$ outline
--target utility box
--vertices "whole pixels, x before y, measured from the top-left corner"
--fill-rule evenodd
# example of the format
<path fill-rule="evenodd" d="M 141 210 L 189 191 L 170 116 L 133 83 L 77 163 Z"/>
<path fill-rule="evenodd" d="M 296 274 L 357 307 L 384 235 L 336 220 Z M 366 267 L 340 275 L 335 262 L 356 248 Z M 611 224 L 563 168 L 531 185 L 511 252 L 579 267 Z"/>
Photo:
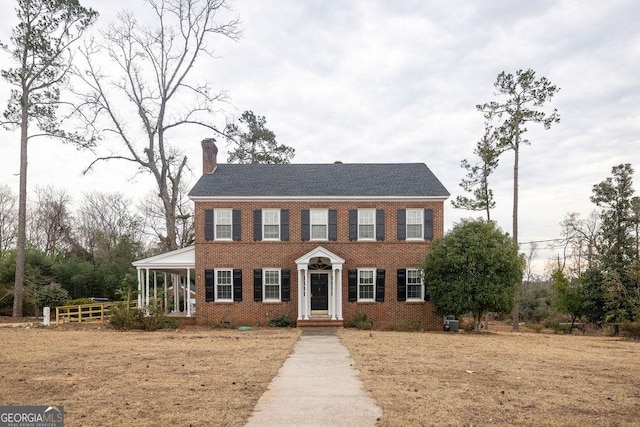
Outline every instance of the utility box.
<path fill-rule="evenodd" d="M 444 330 L 448 332 L 458 332 L 458 320 L 454 318 L 456 317 L 451 315 L 446 315 L 448 316 L 444 316 Z"/>

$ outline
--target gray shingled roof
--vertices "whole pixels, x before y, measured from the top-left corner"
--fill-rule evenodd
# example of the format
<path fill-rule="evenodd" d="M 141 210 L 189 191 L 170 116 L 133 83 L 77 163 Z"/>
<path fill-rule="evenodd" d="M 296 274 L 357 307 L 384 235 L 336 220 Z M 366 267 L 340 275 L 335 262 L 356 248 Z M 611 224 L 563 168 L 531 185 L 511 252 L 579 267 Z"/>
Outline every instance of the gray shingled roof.
<path fill-rule="evenodd" d="M 219 164 L 213 174 L 204 174 L 189 193 L 189 197 L 371 197 L 405 196 L 410 197 L 446 197 L 450 194 L 426 165 L 422 163 L 384 164 L 336 164 Z"/>

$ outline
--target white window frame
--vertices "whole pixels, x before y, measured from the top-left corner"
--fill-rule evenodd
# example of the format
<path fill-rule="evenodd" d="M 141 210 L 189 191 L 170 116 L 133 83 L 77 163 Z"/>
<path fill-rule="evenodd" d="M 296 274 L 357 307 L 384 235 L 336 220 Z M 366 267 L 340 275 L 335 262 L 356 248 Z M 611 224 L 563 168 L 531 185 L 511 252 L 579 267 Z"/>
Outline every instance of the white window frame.
<path fill-rule="evenodd" d="M 424 209 L 406 209 L 406 240 L 424 240 Z M 419 226 L 420 232 L 418 237 L 410 236 L 410 226 Z M 411 222 L 410 223 L 410 219 L 414 221 Z M 416 219 L 420 221 L 415 221 Z"/>
<path fill-rule="evenodd" d="M 358 240 L 371 241 L 375 241 L 376 237 L 376 209 L 358 209 L 358 217 L 357 221 L 358 233 Z M 361 226 L 372 226 L 372 236 L 363 237 L 361 234 Z M 364 223 L 365 218 L 363 218 L 364 214 L 370 215 L 371 221 L 370 223 Z"/>
<path fill-rule="evenodd" d="M 233 269 L 214 269 L 215 299 L 216 302 L 233 302 Z M 219 286 L 230 286 L 230 298 L 223 298 L 219 296 Z M 228 273 L 229 283 L 220 283 L 220 281 L 222 274 L 220 273 Z"/>
<path fill-rule="evenodd" d="M 233 237 L 233 216 L 232 209 L 214 209 L 214 240 L 220 240 L 231 241 Z M 219 236 L 219 232 L 218 227 L 228 227 L 229 231 L 228 237 L 224 236 L 225 237 Z M 225 220 L 224 222 L 219 218 L 225 213 Z M 226 221 L 226 215 L 228 215 L 228 224 Z"/>
<path fill-rule="evenodd" d="M 263 302 L 281 302 L 282 290 L 281 269 L 277 268 L 265 268 L 262 272 L 262 284 Z M 268 276 L 277 278 L 278 296 L 277 298 L 267 296 L 267 286 L 276 286 L 272 283 L 267 283 Z M 266 274 L 271 273 L 273 274 Z"/>
<path fill-rule="evenodd" d="M 357 302 L 375 302 L 376 282 L 376 268 L 362 268 L 357 270 Z M 371 298 L 366 298 L 361 296 L 361 289 L 365 286 L 371 286 Z M 364 277 L 364 273 L 371 273 L 371 283 L 362 283 L 362 279 L 369 279 Z"/>
<path fill-rule="evenodd" d="M 420 268 L 406 268 L 406 301 L 424 301 L 424 295 L 425 290 L 424 281 L 424 274 Z M 410 297 L 409 288 L 411 286 L 420 286 L 420 294 L 418 297 L 414 296 Z M 410 278 L 410 272 L 413 272 L 417 273 L 417 277 Z M 410 283 L 410 279 L 414 280 L 419 279 L 419 283 Z"/>
<path fill-rule="evenodd" d="M 309 214 L 310 240 L 320 240 L 324 241 L 328 240 L 328 230 L 329 226 L 328 221 L 328 209 L 311 209 Z M 325 232 L 322 237 L 314 237 L 314 226 L 324 226 Z M 323 215 L 322 221 L 314 221 L 314 217 L 314 216 Z"/>
<path fill-rule="evenodd" d="M 281 226 L 280 228 L 281 220 L 281 213 L 280 209 L 262 209 L 262 240 L 270 240 L 277 241 L 281 240 Z M 278 233 L 276 237 L 267 237 L 265 227 L 267 226 L 277 226 Z M 267 224 L 266 219 L 268 214 L 276 214 L 276 224 Z"/>

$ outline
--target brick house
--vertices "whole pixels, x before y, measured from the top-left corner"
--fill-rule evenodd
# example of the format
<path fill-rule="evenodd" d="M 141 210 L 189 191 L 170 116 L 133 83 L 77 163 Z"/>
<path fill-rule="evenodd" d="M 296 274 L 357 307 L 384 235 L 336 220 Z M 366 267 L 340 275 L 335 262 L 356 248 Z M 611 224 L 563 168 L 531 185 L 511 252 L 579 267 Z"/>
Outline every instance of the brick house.
<path fill-rule="evenodd" d="M 444 235 L 443 203 L 450 194 L 424 163 L 393 164 L 288 164 L 276 165 L 254 164 L 218 164 L 215 140 L 203 140 L 203 174 L 188 195 L 195 204 L 195 246 L 196 324 L 228 323 L 236 325 L 264 325 L 271 319 L 287 314 L 296 320 L 298 326 L 317 324 L 348 325 L 362 312 L 379 328 L 419 325 L 427 329 L 442 330 L 442 319 L 428 300 L 420 273 L 421 266 L 433 239 Z"/>

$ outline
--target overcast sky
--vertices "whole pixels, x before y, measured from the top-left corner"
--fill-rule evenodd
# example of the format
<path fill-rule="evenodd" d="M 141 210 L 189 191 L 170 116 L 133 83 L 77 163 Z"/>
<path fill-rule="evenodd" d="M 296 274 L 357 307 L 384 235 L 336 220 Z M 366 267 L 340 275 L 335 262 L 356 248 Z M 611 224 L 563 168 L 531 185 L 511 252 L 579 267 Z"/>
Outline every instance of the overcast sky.
<path fill-rule="evenodd" d="M 520 242 L 549 240 L 559 237 L 559 224 L 568 212 L 577 211 L 585 218 L 594 207 L 589 200 L 592 186 L 610 176 L 612 166 L 627 162 L 640 169 L 640 3 L 635 0 L 545 1 L 430 1 L 420 0 L 372 1 L 237 0 L 230 2 L 242 23 L 243 36 L 238 42 L 216 41 L 218 59 L 202 58 L 196 71 L 229 94 L 230 104 L 222 106 L 230 117 L 249 109 L 267 118 L 267 127 L 276 133 L 278 141 L 296 149 L 295 163 L 425 162 L 454 197 L 461 193 L 459 184 L 464 174 L 459 161 L 473 158 L 473 149 L 484 131 L 483 118 L 474 106 L 495 99 L 493 85 L 499 73 L 531 68 L 562 89 L 550 103 L 561 114 L 561 122 L 547 131 L 533 124 L 526 136 L 533 144 L 522 148 L 520 168 Z M 154 189 L 151 176 L 134 176 L 135 168 L 121 163 L 100 164 L 88 177 L 81 173 L 93 157 L 56 142 L 34 139 L 29 150 L 29 187 L 49 184 L 66 188 L 77 197 L 86 190 L 119 191 L 136 198 Z M 493 216 L 504 231 L 511 231 L 513 155 L 506 153 L 491 181 L 497 204 Z M 0 130 L 0 181 L 18 189 L 19 134 Z M 203 130 L 173 141 L 189 156 L 193 183 L 201 172 L 200 140 L 214 135 Z M 99 28 L 114 20 L 116 11 L 127 7 L 139 10 L 136 0 L 81 1 L 101 13 Z M 1 3 L 0 39 L 6 41 L 15 22 L 12 1 Z M 452 208 L 449 200 L 445 203 L 445 231 L 461 218 L 482 214 Z M 220 140 L 218 161 L 226 161 L 228 146 Z M 539 251 L 539 269 L 555 251 Z M 1 83 L 0 92 L 3 107 L 9 93 Z M 637 173 L 635 189 L 640 189 Z"/>

